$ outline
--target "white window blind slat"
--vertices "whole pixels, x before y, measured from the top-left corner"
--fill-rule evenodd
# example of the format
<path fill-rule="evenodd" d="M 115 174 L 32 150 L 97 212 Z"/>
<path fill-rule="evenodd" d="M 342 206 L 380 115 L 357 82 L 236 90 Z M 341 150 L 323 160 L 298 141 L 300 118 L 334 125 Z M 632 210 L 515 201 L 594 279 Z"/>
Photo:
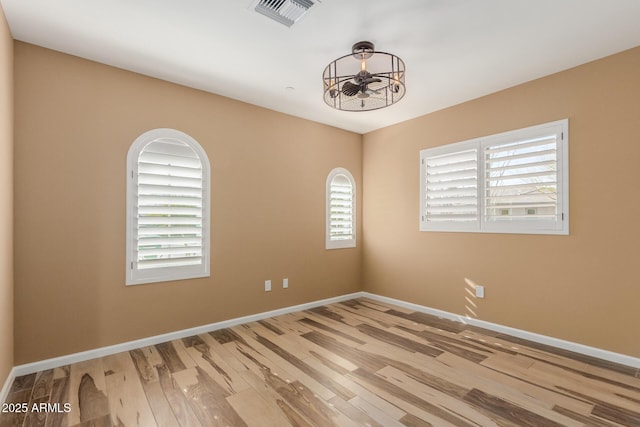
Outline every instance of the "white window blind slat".
<path fill-rule="evenodd" d="M 495 166 L 491 163 L 487 164 L 492 166 L 490 167 L 486 167 L 485 170 L 486 172 L 503 171 L 522 168 L 522 166 L 516 162 L 513 164 L 506 166 L 500 166 L 502 165 Z M 529 162 L 528 165 L 531 166 L 543 166 L 554 165 L 558 162 L 555 158 L 555 151 L 554 154 L 554 158 L 550 160 L 541 161 L 537 162 Z"/>
<path fill-rule="evenodd" d="M 202 189 L 193 187 L 169 187 L 161 185 L 141 184 L 137 184 L 137 195 L 150 195 L 167 196 L 176 197 L 181 196 L 202 198 Z"/>
<path fill-rule="evenodd" d="M 492 208 L 487 208 L 487 211 L 500 211 L 506 209 L 519 209 L 519 210 L 531 208 L 542 208 L 555 207 L 555 201 L 551 201 L 546 203 L 545 202 L 533 203 L 521 203 L 516 205 L 512 204 L 508 205 L 497 205 L 490 207 Z M 526 215 L 524 212 L 522 215 Z M 503 216 L 505 214 L 499 214 Z M 554 214 L 553 212 L 549 214 Z"/>
<path fill-rule="evenodd" d="M 158 175 L 154 175 L 142 173 L 139 173 L 138 178 L 138 182 L 143 185 L 146 184 L 167 187 L 174 187 L 191 188 L 202 189 L 202 177 L 194 178 L 189 178 L 177 176 Z"/>
<path fill-rule="evenodd" d="M 202 211 L 201 207 L 189 207 L 178 205 L 171 205 L 157 206 L 138 206 L 138 214 L 141 216 L 162 217 L 162 218 L 170 216 L 182 216 L 198 218 L 202 218 Z"/>
<path fill-rule="evenodd" d="M 351 221 L 351 213 L 349 212 L 350 213 L 338 214 L 331 214 L 331 217 L 332 221 Z"/>
<path fill-rule="evenodd" d="M 161 138 L 163 137 L 154 139 L 153 144 L 144 148 L 144 153 L 166 154 L 175 157 L 183 157 L 195 159 L 199 159 L 198 155 L 194 152 L 192 148 L 181 141 L 171 138 Z"/>
<path fill-rule="evenodd" d="M 462 164 L 470 162 L 475 165 L 477 162 L 477 151 L 474 149 L 464 149 L 459 151 L 438 155 L 436 155 L 425 158 L 425 163 L 428 167 L 433 168 L 438 166 L 442 166 L 446 169 L 449 165 L 458 163 L 461 164 L 460 169 Z"/>
<path fill-rule="evenodd" d="M 460 170 L 477 170 L 477 157 L 473 157 L 473 160 L 467 160 L 459 161 L 455 162 L 455 169 Z M 432 173 L 437 173 L 446 172 L 451 169 L 451 163 L 443 164 L 436 162 L 428 162 L 429 159 L 424 159 L 429 163 L 426 163 Z"/>
<path fill-rule="evenodd" d="M 189 266 L 194 266 L 202 264 L 204 258 L 200 257 L 196 257 L 190 256 L 183 258 L 175 258 L 167 259 L 169 258 L 151 259 L 140 260 L 137 262 L 139 270 L 146 270 L 160 268 L 182 267 Z"/>
<path fill-rule="evenodd" d="M 534 203 L 538 201 L 545 201 L 550 199 L 544 194 L 531 194 L 527 195 L 520 195 L 520 203 Z M 504 203 L 510 201 L 513 196 L 506 194 L 508 195 L 502 195 L 487 197 L 486 200 L 496 204 Z M 552 196 L 552 200 L 557 198 Z"/>
<path fill-rule="evenodd" d="M 191 237 L 185 237 L 185 235 L 180 236 L 158 235 L 148 235 L 144 236 L 140 236 L 138 241 L 139 246 L 155 246 L 159 245 L 172 246 L 190 246 L 201 245 L 201 238 L 195 235 Z"/>
<path fill-rule="evenodd" d="M 203 207 L 203 202 L 202 198 L 194 197 L 188 197 L 182 196 L 178 197 L 174 196 L 158 195 L 143 193 L 138 195 L 138 200 L 139 206 L 159 206 L 169 204 L 173 204 L 185 206 Z"/>
<path fill-rule="evenodd" d="M 464 178 L 458 179 L 443 180 L 435 179 L 431 181 L 427 178 L 427 190 L 431 192 L 436 197 L 438 190 L 446 190 L 453 191 L 457 189 L 466 189 L 477 188 L 477 175 L 469 176 Z"/>
<path fill-rule="evenodd" d="M 553 149 L 544 150 L 536 152 L 529 152 L 516 154 L 512 154 L 507 156 L 500 157 L 496 157 L 492 158 L 490 164 L 489 162 L 490 167 L 499 166 L 500 162 L 507 165 L 512 164 L 518 164 L 515 160 L 520 160 L 525 164 L 529 162 L 531 158 L 534 158 L 542 160 L 554 160 L 557 151 L 555 148 Z"/>
<path fill-rule="evenodd" d="M 333 215 L 334 213 L 343 214 L 347 214 L 351 215 L 353 214 L 353 210 L 351 205 L 352 203 L 350 202 L 348 203 L 337 203 L 333 204 L 330 208 L 330 215 Z"/>
<path fill-rule="evenodd" d="M 430 216 L 434 216 L 442 214 L 458 215 L 473 214 L 477 213 L 477 204 L 473 203 L 463 204 L 461 203 L 456 205 L 452 208 L 451 204 L 444 205 L 440 206 L 428 206 L 427 211 Z"/>
<path fill-rule="evenodd" d="M 509 173 L 500 174 L 496 173 L 487 173 L 487 182 L 491 183 L 491 187 L 496 185 L 492 183 L 512 180 L 523 180 L 526 178 L 545 178 L 552 182 L 556 181 L 556 170 L 534 171 L 535 168 L 527 167 L 521 167 L 516 170 L 512 169 Z M 533 182 L 539 182 L 535 180 L 526 180 Z"/>
<path fill-rule="evenodd" d="M 138 169 L 139 173 L 143 173 L 153 175 L 170 175 L 179 176 L 187 178 L 202 178 L 202 169 L 193 167 L 185 167 L 173 165 L 168 166 L 168 165 L 153 163 L 149 163 L 139 162 Z"/>
<path fill-rule="evenodd" d="M 187 246 L 181 247 L 165 246 L 161 248 L 154 248 L 142 246 L 139 246 L 139 259 L 143 260 L 146 259 L 157 259 L 164 258 L 168 259 L 173 258 L 183 258 L 199 256 L 201 255 L 201 245 L 196 246 Z"/>
<path fill-rule="evenodd" d="M 196 229 L 202 227 L 203 223 L 203 218 L 201 215 L 197 216 L 172 216 L 159 213 L 154 215 L 140 216 L 139 219 L 139 234 L 145 234 L 146 230 L 156 227 L 168 231 L 174 230 L 179 228 L 188 229 Z"/>
<path fill-rule="evenodd" d="M 165 224 L 159 224 L 147 225 L 138 229 L 138 237 L 143 238 L 155 236 L 162 236 L 179 237 L 188 235 L 199 236 L 201 235 L 201 220 L 196 225 L 187 225 L 183 224 L 179 225 L 172 225 L 168 226 Z"/>
<path fill-rule="evenodd" d="M 200 159 L 196 158 L 189 157 L 177 156 L 169 154 L 163 154 L 147 152 L 140 156 L 138 162 L 143 163 L 164 165 L 179 166 L 177 167 L 193 168 L 197 169 L 201 167 Z"/>
<path fill-rule="evenodd" d="M 452 222 L 450 221 L 459 222 L 470 222 L 477 221 L 477 216 L 475 213 L 471 214 L 464 214 L 450 214 L 449 215 L 445 214 L 435 215 L 430 218 L 430 221 L 435 222 Z"/>
<path fill-rule="evenodd" d="M 497 191 L 488 193 L 486 198 L 491 198 L 500 196 L 517 195 L 519 194 L 524 195 L 522 190 L 526 190 L 535 191 L 541 187 L 538 183 L 526 183 L 524 184 L 504 184 L 500 186 L 501 191 L 499 192 Z M 549 183 L 545 183 L 545 187 L 555 188 L 557 184 L 551 182 Z"/>
<path fill-rule="evenodd" d="M 429 192 L 426 196 L 429 200 L 436 201 L 443 199 L 450 198 L 470 197 L 476 199 L 477 199 L 477 188 L 473 187 L 466 188 L 439 189 L 436 195 Z"/>
<path fill-rule="evenodd" d="M 531 138 L 515 138 L 509 142 L 488 146 L 484 150 L 485 154 L 495 157 L 501 153 L 505 153 L 515 148 L 521 151 L 539 151 L 547 145 L 554 146 L 555 149 L 556 140 L 556 136 L 551 134 L 547 135 Z"/>
<path fill-rule="evenodd" d="M 349 207 L 353 204 L 353 199 L 350 197 L 347 198 L 343 197 L 337 197 L 333 194 L 331 198 L 333 208 L 334 207 Z"/>
<path fill-rule="evenodd" d="M 429 198 L 429 205 L 434 207 L 441 206 L 447 206 L 453 204 L 462 204 L 477 205 L 477 198 L 474 191 L 474 196 L 461 196 L 447 197 L 433 198 Z"/>
<path fill-rule="evenodd" d="M 342 179 L 344 177 L 339 177 L 341 178 L 333 182 L 331 186 L 332 190 L 333 191 L 351 194 L 351 187 L 349 182 Z"/>
<path fill-rule="evenodd" d="M 441 172 L 435 172 L 429 167 L 427 177 L 427 184 L 435 184 L 443 182 L 447 183 L 452 181 L 461 180 L 476 179 L 477 173 L 477 167 L 465 169 L 454 169 L 451 164 L 449 170 L 444 170 Z"/>

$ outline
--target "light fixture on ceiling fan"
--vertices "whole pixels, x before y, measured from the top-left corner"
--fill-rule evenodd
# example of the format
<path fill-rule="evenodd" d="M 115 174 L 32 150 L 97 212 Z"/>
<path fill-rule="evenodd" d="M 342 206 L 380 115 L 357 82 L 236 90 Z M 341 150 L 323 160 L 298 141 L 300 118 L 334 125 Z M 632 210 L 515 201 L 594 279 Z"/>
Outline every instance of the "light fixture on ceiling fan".
<path fill-rule="evenodd" d="M 328 105 L 339 110 L 350 111 L 367 111 L 387 107 L 399 101 L 405 95 L 405 66 L 403 61 L 395 55 L 389 53 L 375 51 L 373 42 L 362 41 L 352 45 L 352 53 L 339 58 L 331 62 L 325 69 L 323 73 L 324 99 Z"/>

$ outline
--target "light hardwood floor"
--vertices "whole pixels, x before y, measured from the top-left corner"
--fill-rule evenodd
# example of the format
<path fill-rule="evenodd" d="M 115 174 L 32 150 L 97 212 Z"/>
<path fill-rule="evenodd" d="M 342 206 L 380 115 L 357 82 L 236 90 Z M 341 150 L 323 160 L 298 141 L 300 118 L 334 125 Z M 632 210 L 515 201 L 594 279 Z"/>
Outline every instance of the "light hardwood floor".
<path fill-rule="evenodd" d="M 356 299 L 109 356 L 16 378 L 6 403 L 49 403 L 49 412 L 1 413 L 0 426 L 262 426 L 465 426 L 640 426 L 640 380 L 638 370 L 550 348 L 504 335 L 366 299 Z M 70 404 L 70 413 L 65 413 L 63 404 Z"/>

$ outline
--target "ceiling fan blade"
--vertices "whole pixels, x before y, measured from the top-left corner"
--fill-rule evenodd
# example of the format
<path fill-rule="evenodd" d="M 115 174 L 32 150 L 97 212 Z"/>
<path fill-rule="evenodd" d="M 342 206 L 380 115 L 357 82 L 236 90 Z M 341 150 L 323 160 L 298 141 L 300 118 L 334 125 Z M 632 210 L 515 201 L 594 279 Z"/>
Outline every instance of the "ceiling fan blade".
<path fill-rule="evenodd" d="M 360 87 L 357 85 L 348 81 L 343 84 L 342 89 L 342 93 L 347 96 L 354 96 L 360 91 Z"/>
<path fill-rule="evenodd" d="M 382 80 L 378 78 L 376 78 L 370 77 L 363 81 L 364 84 L 366 85 L 371 83 L 375 83 L 382 82 Z"/>

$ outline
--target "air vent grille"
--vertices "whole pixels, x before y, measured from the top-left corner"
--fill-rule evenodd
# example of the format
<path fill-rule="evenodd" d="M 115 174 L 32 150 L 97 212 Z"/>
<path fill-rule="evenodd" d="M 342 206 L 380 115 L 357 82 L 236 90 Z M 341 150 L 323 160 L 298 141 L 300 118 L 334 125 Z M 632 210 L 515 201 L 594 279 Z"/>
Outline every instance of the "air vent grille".
<path fill-rule="evenodd" d="M 300 19 L 314 4 L 314 2 L 310 0 L 258 0 L 254 10 L 288 27 L 290 27 Z"/>

